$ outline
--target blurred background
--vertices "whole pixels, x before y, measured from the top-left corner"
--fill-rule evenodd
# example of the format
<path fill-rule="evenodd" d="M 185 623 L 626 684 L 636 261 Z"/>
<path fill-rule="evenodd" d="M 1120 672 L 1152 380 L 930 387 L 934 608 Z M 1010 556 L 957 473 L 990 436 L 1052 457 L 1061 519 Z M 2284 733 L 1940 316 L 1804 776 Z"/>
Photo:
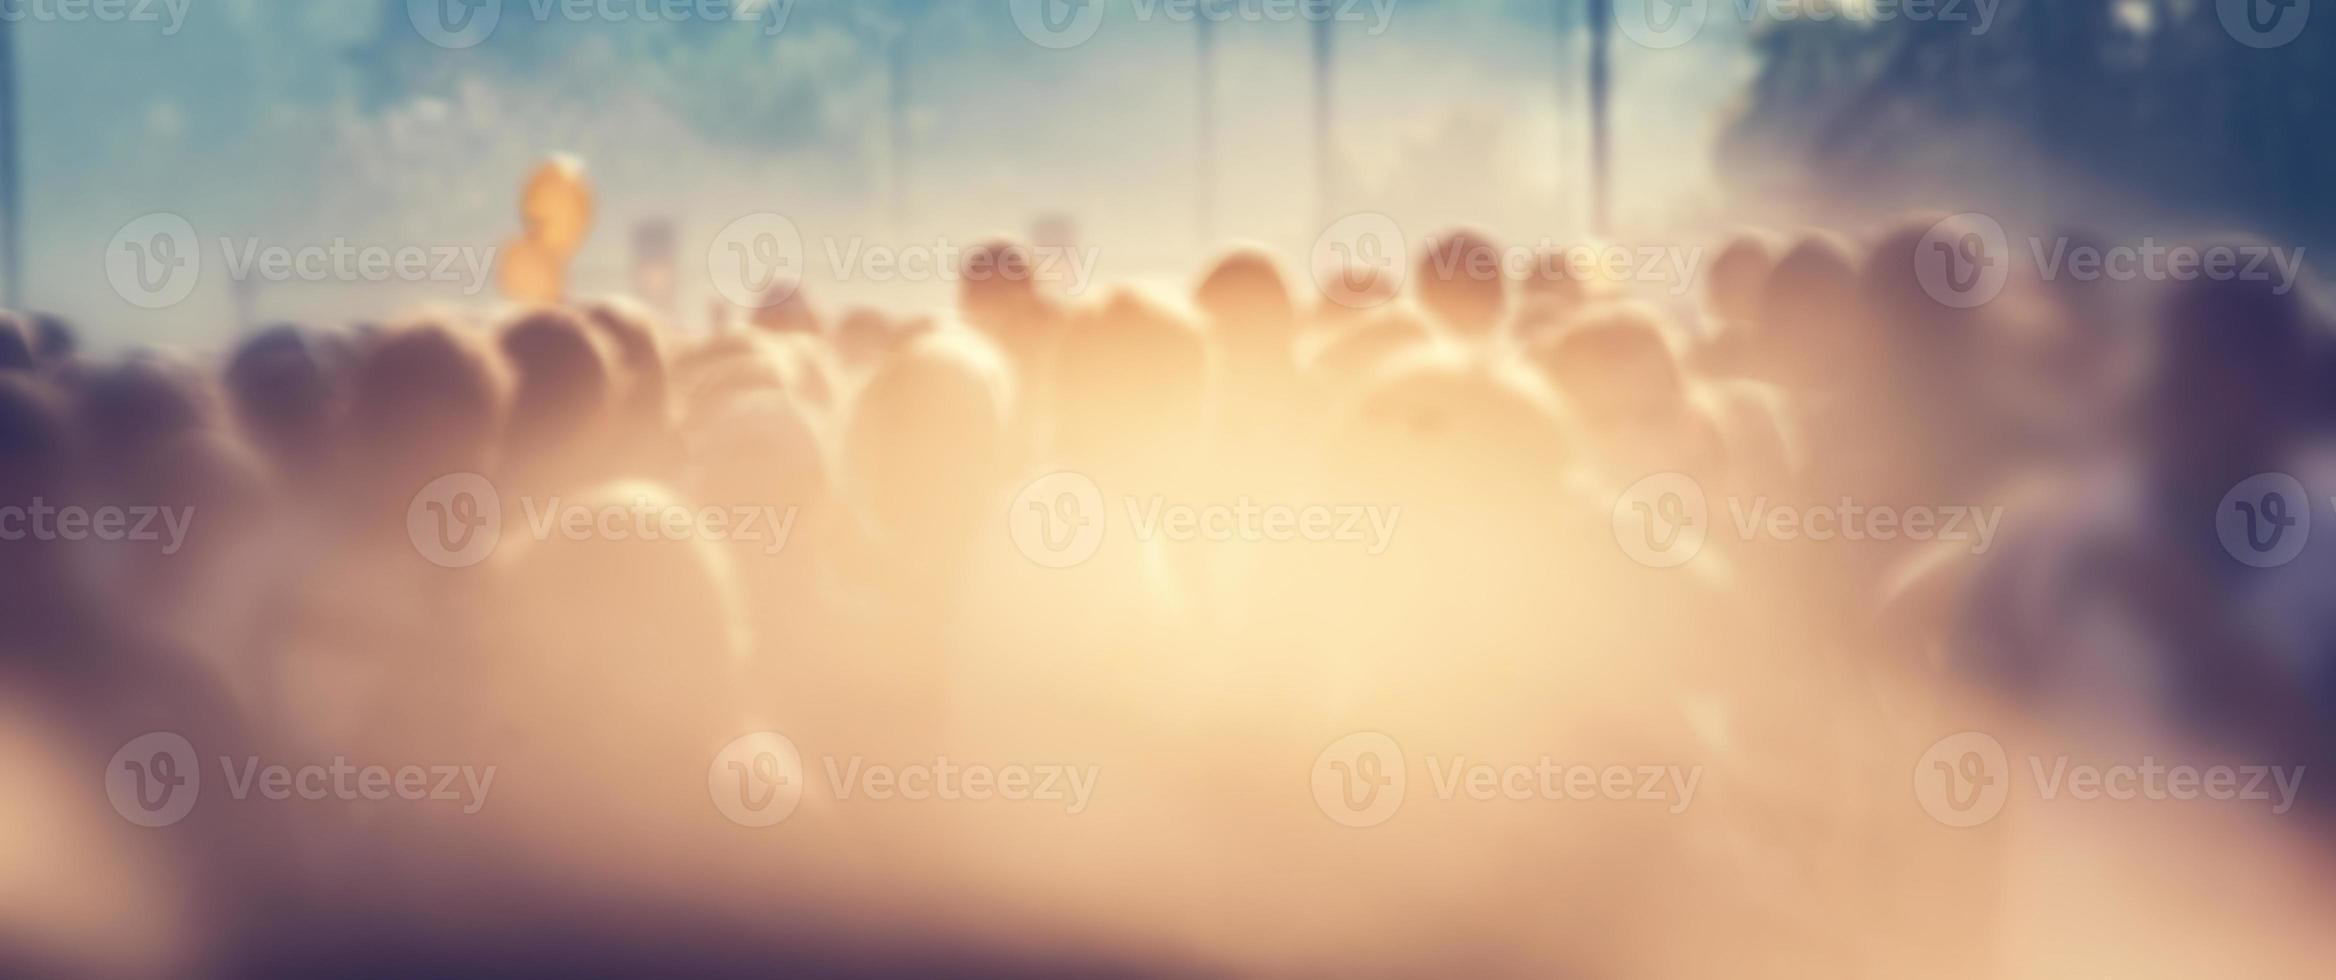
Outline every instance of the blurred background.
<path fill-rule="evenodd" d="M 2317 976 L 2331 960 L 2336 732 L 2336 338 L 2318 258 L 2336 235 L 2336 15 L 2305 0 L 125 0 L 0 0 L 0 310 L 0 411 L 0 973 L 79 976 L 696 972 L 836 976 Z M 250 792 L 250 771 L 341 763 L 462 766 L 455 798 Z M 888 795 L 841 773 L 936 770 L 1082 773 L 1076 795 L 977 800 Z M 2065 255 L 2174 246 L 2254 264 L 2085 274 Z M 156 516 L 167 537 L 20 529 L 58 506 Z M 1649 264 L 1609 273 L 1514 261 L 1608 245 Z M 425 256 L 427 273 L 339 266 L 365 250 Z M 683 518 L 688 534 L 623 534 L 641 514 Z M 758 521 L 753 537 L 694 525 L 706 515 Z M 1259 512 L 1348 531 L 1260 530 Z M 914 252 L 933 262 L 889 275 L 875 256 Z M 328 264 L 268 275 L 273 252 Z M 1078 255 L 1072 290 L 1045 263 Z"/>
<path fill-rule="evenodd" d="M 1231 14 L 1221 23 L 1105 1 L 1091 39 L 1064 50 L 1034 45 L 1001 2 L 745 0 L 746 21 L 580 17 L 516 0 L 477 45 L 453 50 L 424 37 L 406 0 L 287 5 L 251 0 L 156 0 L 145 19 L 19 20 L 13 26 L 22 282 L 18 302 L 88 319 L 107 343 L 210 338 L 235 316 L 291 318 L 337 308 L 350 286 L 280 286 L 239 300 L 221 279 L 173 310 L 145 311 L 119 301 L 90 257 L 133 217 L 178 212 L 206 236 L 492 246 L 509 231 L 511 187 L 543 153 L 561 149 L 590 161 L 605 210 L 575 273 L 591 284 L 622 285 L 642 226 L 658 225 L 690 256 L 740 213 L 778 211 L 814 234 L 916 242 L 1051 227 L 1094 247 L 1114 278 L 1161 276 L 1201 243 L 1248 237 L 1300 253 L 1331 214 L 1376 210 L 1422 230 L 1468 221 L 1516 237 L 1588 231 L 1592 35 L 1584 4 L 1523 0 L 1344 2 L 1324 33 L 1304 17 Z M 1610 41 L 1614 228 L 1644 240 L 1729 221 L 1946 203 L 2095 225 L 2240 226 L 2310 245 L 2328 228 L 2327 47 L 2315 33 L 2270 51 L 2235 43 L 2210 0 L 1949 3 L 1936 20 L 1877 14 L 1861 0 L 1821 18 L 1787 5 L 1711 0 L 1703 27 L 1678 47 L 1648 47 L 1619 32 Z M 853 298 L 905 306 L 945 295 L 930 283 Z M 438 299 L 417 286 L 371 284 L 367 303 Z M 1675 0 L 1618 0 L 1617 18 L 1665 16 Z M 700 276 L 681 276 L 681 308 L 696 309 L 708 294 Z"/>

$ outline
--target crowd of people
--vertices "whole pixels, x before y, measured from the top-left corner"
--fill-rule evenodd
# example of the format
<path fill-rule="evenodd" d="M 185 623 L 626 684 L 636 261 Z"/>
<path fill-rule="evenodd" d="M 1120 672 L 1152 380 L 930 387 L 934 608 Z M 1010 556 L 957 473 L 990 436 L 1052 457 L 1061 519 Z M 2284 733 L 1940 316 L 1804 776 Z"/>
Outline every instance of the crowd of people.
<path fill-rule="evenodd" d="M 1741 232 L 1720 243 L 1696 294 L 1675 300 L 1549 262 L 1518 278 L 1487 234 L 1445 233 L 1400 278 L 1309 274 L 1256 247 L 1221 255 L 1183 296 L 1124 286 L 1073 299 L 1051 294 L 1012 242 L 973 252 L 953 311 L 822 310 L 801 292 L 713 333 L 685 330 L 627 299 L 258 332 L 218 358 L 165 350 L 92 358 L 57 317 L 0 316 L 0 506 L 24 529 L 35 510 L 122 514 L 114 532 L 0 534 L 0 765 L 14 785 L 0 819 L 0 971 L 121 974 L 359 970 L 1018 975 L 1377 975 L 1880 976 L 2055 975 L 2039 919 L 2071 943 L 2140 935 L 2211 890 L 2096 876 L 2115 856 L 2054 878 L 2029 859 L 2103 825 L 2040 832 L 2030 813 L 1969 829 L 1927 815 L 1907 787 L 1927 746 L 1976 730 L 2011 746 L 2316 768 L 2336 746 L 2336 641 L 2324 540 L 2277 564 L 2251 560 L 2217 530 L 2235 487 L 2277 473 L 2308 489 L 2277 516 L 2301 540 L 2336 489 L 2329 325 L 2311 290 L 2240 278 L 2107 285 L 2020 274 L 1990 303 L 1942 303 L 1917 275 L 1933 214 L 1854 234 Z M 1422 759 L 1694 766 L 1695 799 L 1476 805 L 1417 767 L 1402 812 L 1378 827 L 1349 826 L 1308 791 L 1318 753 L 1349 732 L 1382 732 Z M 1093 800 L 918 804 L 854 793 L 839 771 L 946 761 L 1094 766 Z M 243 762 L 494 768 L 490 790 L 466 801 L 233 791 Z M 2267 867 L 2318 868 L 2328 785 L 2306 777 L 2294 808 L 2224 836 L 2222 807 L 2123 832 L 2152 854 L 2243 839 Z M 161 731 L 198 750 L 202 798 L 181 822 L 143 828 L 105 794 L 124 745 Z M 2189 953 L 2292 966 L 2324 897 L 2247 881 L 2210 896 L 2252 910 L 2244 927 L 2200 929 Z M 719 806 L 724 745 L 769 730 L 800 746 L 800 812 L 773 827 L 743 827 Z M 1242 509 L 1363 514 L 1375 537 L 1208 522 Z M 1985 535 L 1871 526 L 1871 514 L 1965 513 Z M 2102 942 L 2088 968 L 2196 963 Z M 1068 473 L 1102 508 L 1029 492 Z M 2022 901 L 2032 889 L 2088 908 L 2064 917 Z M 639 515 L 686 515 L 686 533 L 643 533 Z M 450 477 L 491 488 L 461 503 L 432 495 Z M 1153 516 L 1202 512 L 1194 533 Z"/>

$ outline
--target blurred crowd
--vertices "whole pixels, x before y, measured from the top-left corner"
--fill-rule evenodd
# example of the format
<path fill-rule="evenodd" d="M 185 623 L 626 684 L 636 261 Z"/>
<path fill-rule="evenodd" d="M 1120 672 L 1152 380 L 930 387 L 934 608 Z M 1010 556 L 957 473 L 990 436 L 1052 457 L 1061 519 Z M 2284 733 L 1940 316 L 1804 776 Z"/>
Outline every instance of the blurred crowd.
<path fill-rule="evenodd" d="M 2329 324 L 2310 287 L 2241 279 L 2113 284 L 2019 274 L 1989 303 L 1942 303 L 1917 274 L 1933 214 L 1852 234 L 1742 232 L 1715 243 L 1697 293 L 1659 297 L 1559 262 L 1519 264 L 1483 233 L 1442 234 L 1405 270 L 1295 270 L 1262 248 L 1233 248 L 1176 295 L 1127 286 L 1055 296 L 1010 241 L 971 252 L 954 309 L 919 317 L 826 308 L 792 287 L 719 329 L 687 329 L 628 300 L 259 331 L 220 356 L 160 350 L 93 358 L 59 318 L 0 315 L 0 506 L 186 514 L 182 536 L 16 534 L 0 544 L 0 766 L 18 786 L 0 806 L 0 973 L 271 973 L 358 962 L 363 970 L 1020 975 L 1275 974 L 1629 976 L 2075 976 L 2022 937 L 2032 890 L 2086 906 L 2098 940 L 2181 920 L 2202 895 L 2260 912 L 2195 942 L 2288 963 L 2317 892 L 2041 875 L 2030 856 L 2111 831 L 1943 827 L 1913 802 L 1907 782 L 1926 746 L 1965 729 L 2059 750 L 2319 768 L 2336 738 L 2336 545 L 2322 540 L 2275 565 L 2247 560 L 2218 529 L 2235 487 L 2284 473 L 2322 500 L 2284 518 L 2300 540 L 2336 489 Z M 1420 797 L 1385 827 L 1345 828 L 1316 809 L 1305 775 L 1324 745 L 1359 730 L 1445 756 L 1701 766 L 1695 806 L 1462 807 Z M 833 798 L 831 765 L 939 758 L 1097 765 L 1097 798 L 1078 815 L 1002 804 L 956 810 Z M 383 800 L 230 798 L 218 758 L 498 767 L 482 808 Z M 202 802 L 176 826 L 146 830 L 112 813 L 95 773 L 146 732 L 181 734 L 204 758 Z M 1371 508 L 1390 530 L 1380 549 L 1345 541 L 1165 535 L 1142 520 L 1153 504 Z M 767 729 L 802 746 L 803 809 L 777 828 L 737 827 L 708 797 L 708 766 L 735 737 Z M 2306 778 L 2295 810 L 2243 831 L 2114 825 L 2155 855 L 2207 840 L 2273 847 L 2263 867 L 2320 868 L 2328 782 Z M 539 516 L 569 507 L 630 513 L 706 508 L 784 515 L 758 537 L 545 532 Z M 1985 514 L 1992 536 L 1767 534 L 1746 513 Z M 1041 515 L 1101 534 L 1077 561 L 1035 553 L 1013 524 L 1036 482 L 1063 473 L 1099 488 L 1105 506 Z M 492 547 L 452 563 L 451 512 L 426 489 L 458 475 L 490 485 L 503 515 Z M 1638 545 L 1673 535 L 1676 495 L 1631 521 L 1634 487 L 1657 475 L 1699 498 L 1700 550 L 1675 562 Z M 2169 969 L 2112 942 L 2088 968 Z"/>

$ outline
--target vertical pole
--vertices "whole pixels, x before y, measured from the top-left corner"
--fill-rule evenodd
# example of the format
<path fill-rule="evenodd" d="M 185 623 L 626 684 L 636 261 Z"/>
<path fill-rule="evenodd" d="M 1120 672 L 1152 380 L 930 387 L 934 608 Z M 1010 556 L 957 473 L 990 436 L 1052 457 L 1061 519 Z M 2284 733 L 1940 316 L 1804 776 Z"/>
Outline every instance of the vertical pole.
<path fill-rule="evenodd" d="M 1313 17 L 1313 42 L 1315 174 L 1318 218 L 1323 228 L 1332 220 L 1334 204 L 1332 128 L 1333 109 L 1332 96 L 1333 23 L 1323 5 L 1317 5 L 1317 16 Z"/>
<path fill-rule="evenodd" d="M 1592 150 L 1592 232 L 1602 235 L 1609 233 L 1611 216 L 1610 37 L 1613 24 L 1612 0 L 1589 0 L 1590 54 L 1590 102 Z"/>
<path fill-rule="evenodd" d="M 0 19 L 0 307 L 16 308 L 25 305 L 22 276 L 24 239 L 20 193 L 21 125 L 18 113 L 17 69 L 13 20 Z"/>
<path fill-rule="evenodd" d="M 1204 248 L 1213 243 L 1216 234 L 1214 208 L 1217 155 L 1217 135 L 1215 110 L 1216 84 L 1214 23 L 1205 15 L 1196 18 L 1197 38 L 1197 69 L 1198 131 L 1196 173 L 1196 219 L 1200 242 Z"/>
<path fill-rule="evenodd" d="M 1574 11 L 1576 0 L 1555 0 L 1552 5 L 1555 32 L 1553 76 L 1555 80 L 1554 150 L 1557 167 L 1557 203 L 1559 220 L 1570 223 L 1578 220 L 1578 176 L 1575 172 L 1574 107 L 1572 101 L 1576 87 L 1574 73 L 1579 70 L 1572 56 L 1576 41 Z"/>
<path fill-rule="evenodd" d="M 910 154 L 909 116 L 910 112 L 909 82 L 908 23 L 897 26 L 888 46 L 888 135 L 890 162 L 889 206 L 895 233 L 904 237 L 908 234 Z"/>

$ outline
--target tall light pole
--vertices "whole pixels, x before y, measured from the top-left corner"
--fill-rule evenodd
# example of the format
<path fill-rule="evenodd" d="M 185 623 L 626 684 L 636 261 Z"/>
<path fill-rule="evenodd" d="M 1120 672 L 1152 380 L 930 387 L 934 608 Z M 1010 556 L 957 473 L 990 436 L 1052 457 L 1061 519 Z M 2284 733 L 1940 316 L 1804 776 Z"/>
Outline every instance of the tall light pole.
<path fill-rule="evenodd" d="M 1610 36 L 1613 25 L 1612 0 L 1589 0 L 1590 56 L 1591 175 L 1592 209 L 1591 229 L 1595 234 L 1604 235 L 1610 231 L 1611 204 L 1610 63 Z"/>
<path fill-rule="evenodd" d="M 0 254 L 0 307 L 17 307 L 25 304 L 22 292 L 23 244 L 22 216 L 20 192 L 21 126 L 18 114 L 17 68 L 14 44 L 14 23 L 12 19 L 0 19 Z"/>
<path fill-rule="evenodd" d="M 888 135 L 890 162 L 890 213 L 896 233 L 904 236 L 908 233 L 909 211 L 910 138 L 909 127 L 910 104 L 909 97 L 910 62 L 907 42 L 908 24 L 905 20 L 897 25 L 887 47 L 888 89 Z"/>
<path fill-rule="evenodd" d="M 1308 6 L 1313 12 L 1313 60 L 1315 171 L 1318 219 L 1325 228 L 1332 218 L 1334 204 L 1332 126 L 1333 111 L 1332 94 L 1333 25 L 1330 4 L 1317 0 Z"/>
<path fill-rule="evenodd" d="M 1556 0 L 1552 4 L 1555 31 L 1554 48 L 1555 109 L 1554 132 L 1558 204 L 1561 221 L 1577 221 L 1574 165 L 1575 141 L 1572 136 L 1576 118 L 1573 114 L 1577 65 L 1573 56 L 1575 43 L 1575 0 Z"/>
<path fill-rule="evenodd" d="M 1198 102 L 1196 168 L 1196 223 L 1201 244 L 1205 248 L 1213 242 L 1215 235 L 1214 197 L 1217 159 L 1217 137 L 1215 107 L 1216 91 L 1216 55 L 1214 22 L 1204 14 L 1196 18 L 1197 39 L 1196 66 Z"/>

